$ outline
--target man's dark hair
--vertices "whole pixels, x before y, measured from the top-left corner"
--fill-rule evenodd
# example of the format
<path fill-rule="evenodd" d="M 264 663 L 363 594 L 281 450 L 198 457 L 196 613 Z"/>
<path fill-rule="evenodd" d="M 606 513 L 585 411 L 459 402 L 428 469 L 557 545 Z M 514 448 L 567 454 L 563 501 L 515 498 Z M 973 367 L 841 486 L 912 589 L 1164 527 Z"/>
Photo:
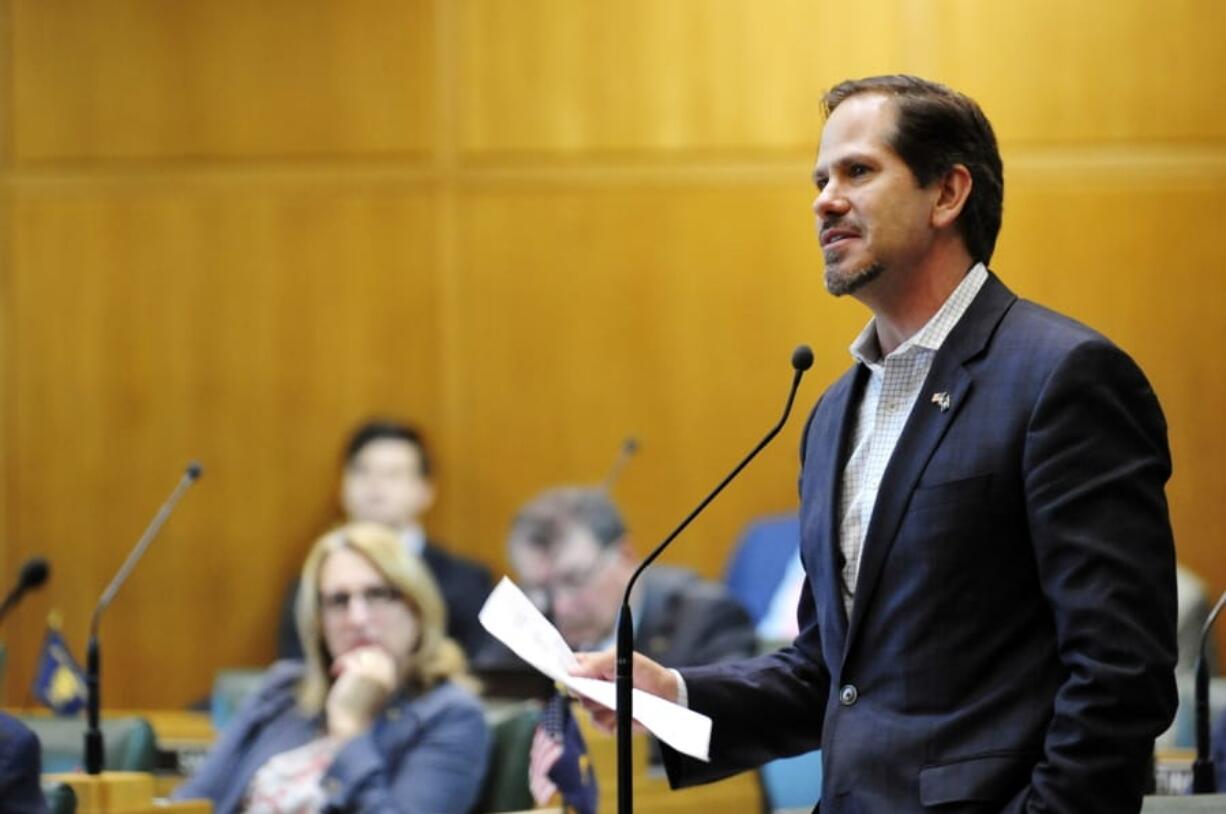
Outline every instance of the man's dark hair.
<path fill-rule="evenodd" d="M 897 112 L 895 131 L 885 140 L 907 165 L 922 188 L 944 176 L 954 165 L 963 164 L 972 176 L 972 190 L 957 223 L 972 259 L 986 263 L 990 261 L 1001 226 L 1003 205 L 1003 167 L 996 139 L 990 122 L 974 100 L 943 85 L 909 75 L 885 75 L 841 82 L 823 96 L 823 107 L 827 117 L 846 99 L 865 93 L 884 95 L 892 99 Z"/>
<path fill-rule="evenodd" d="M 589 530 L 601 547 L 606 548 L 620 541 L 626 533 L 626 528 L 618 510 L 604 490 L 599 488 L 568 486 L 546 490 L 523 506 L 513 521 L 509 541 L 512 545 L 527 544 L 535 548 L 550 549 L 574 528 L 581 527 Z"/>
<path fill-rule="evenodd" d="M 380 440 L 394 440 L 407 442 L 418 449 L 420 464 L 420 474 L 424 477 L 431 476 L 431 464 L 428 452 L 421 434 L 417 429 L 404 423 L 389 419 L 372 419 L 357 427 L 350 437 L 344 451 L 344 464 L 348 466 L 367 444 Z"/>

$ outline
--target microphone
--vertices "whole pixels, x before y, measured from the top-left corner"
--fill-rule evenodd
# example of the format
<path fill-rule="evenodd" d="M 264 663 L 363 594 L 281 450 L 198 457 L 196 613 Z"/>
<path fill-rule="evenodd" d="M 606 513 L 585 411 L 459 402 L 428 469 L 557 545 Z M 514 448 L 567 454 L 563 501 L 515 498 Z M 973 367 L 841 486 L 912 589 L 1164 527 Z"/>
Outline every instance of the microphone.
<path fill-rule="evenodd" d="M 20 569 L 17 581 L 0 605 L 0 620 L 17 604 L 27 591 L 40 587 L 45 583 L 50 574 L 50 567 L 48 561 L 40 556 L 29 558 Z"/>
<path fill-rule="evenodd" d="M 618 782 L 618 814 L 631 814 L 633 810 L 632 791 L 632 749 L 631 732 L 632 710 L 632 691 L 633 621 L 629 601 L 632 590 L 638 578 L 662 553 L 671 543 L 780 431 L 788 419 L 801 378 L 814 362 L 813 351 L 806 345 L 800 345 L 792 352 L 791 363 L 794 373 L 789 393 L 781 418 L 747 455 L 715 488 L 639 565 L 628 581 L 617 621 L 616 662 L 615 680 L 616 704 Z"/>
<path fill-rule="evenodd" d="M 1217 791 L 1213 759 L 1210 754 L 1210 722 L 1208 665 L 1205 656 L 1206 645 L 1213 626 L 1226 601 L 1226 592 L 1224 592 L 1207 617 L 1202 629 L 1198 654 L 1195 670 L 1195 697 L 1196 757 L 1193 763 L 1192 794 L 1211 794 Z"/>
<path fill-rule="evenodd" d="M 637 453 L 639 446 L 637 439 L 632 436 L 628 436 L 623 441 L 617 457 L 614 462 L 604 480 L 601 489 L 607 494 L 619 478 L 624 468 L 632 457 Z"/>
<path fill-rule="evenodd" d="M 92 614 L 87 651 L 86 686 L 88 726 L 84 736 L 86 773 L 97 776 L 102 771 L 104 748 L 100 724 L 100 664 L 99 627 L 102 616 L 153 540 L 157 535 L 186 491 L 202 475 L 202 466 L 194 461 L 189 463 L 172 493 L 163 504 L 101 596 Z"/>

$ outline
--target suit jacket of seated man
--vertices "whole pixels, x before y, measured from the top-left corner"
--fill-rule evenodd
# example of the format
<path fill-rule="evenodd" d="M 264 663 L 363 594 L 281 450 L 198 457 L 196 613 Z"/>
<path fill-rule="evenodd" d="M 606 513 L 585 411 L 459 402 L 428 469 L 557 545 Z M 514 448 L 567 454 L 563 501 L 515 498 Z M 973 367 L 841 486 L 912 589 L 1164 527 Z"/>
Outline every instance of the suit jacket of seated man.
<path fill-rule="evenodd" d="M 660 566 L 648 569 L 641 578 L 641 603 L 636 614 L 635 649 L 660 663 L 670 667 L 706 665 L 749 656 L 756 651 L 756 638 L 752 622 L 740 603 L 720 584 L 702 579 L 694 572 L 684 569 Z"/>
<path fill-rule="evenodd" d="M 14 814 L 42 814 L 48 810 L 41 787 L 41 747 L 36 735 L 19 720 L 0 712 L 0 810 Z"/>
<path fill-rule="evenodd" d="M 1170 467 L 1164 418 L 1149 384 L 1133 362 L 1106 339 L 1078 323 L 1016 297 L 992 274 L 940 349 L 883 476 L 866 538 L 850 618 L 841 599 L 837 509 L 851 423 L 869 372 L 858 364 L 826 391 L 809 418 L 802 447 L 802 557 L 808 578 L 799 608 L 801 633 L 790 647 L 755 660 L 683 671 L 690 707 L 714 717 L 710 765 L 668 753 L 667 764 L 674 786 L 708 781 L 783 755 L 823 748 L 823 812 L 964 812 L 1137 812 L 1154 739 L 1169 724 L 1176 704 L 1174 554 L 1164 490 Z"/>
<path fill-rule="evenodd" d="M 447 609 L 447 634 L 459 644 L 470 658 L 481 648 L 487 637 L 478 620 L 478 614 L 492 588 L 490 574 L 484 566 L 449 552 L 435 542 L 427 541 L 422 549 L 421 557 L 437 583 Z M 278 633 L 278 658 L 302 660 L 303 655 L 295 621 L 295 601 L 299 582 L 294 579 L 284 599 Z"/>

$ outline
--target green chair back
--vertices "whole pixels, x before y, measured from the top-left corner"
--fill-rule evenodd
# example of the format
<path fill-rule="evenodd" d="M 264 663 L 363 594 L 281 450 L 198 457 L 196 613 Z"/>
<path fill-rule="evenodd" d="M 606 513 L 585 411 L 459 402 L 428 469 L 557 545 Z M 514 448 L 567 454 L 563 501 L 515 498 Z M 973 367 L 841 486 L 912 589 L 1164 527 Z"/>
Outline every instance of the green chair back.
<path fill-rule="evenodd" d="M 491 748 L 486 779 L 480 801 L 475 811 L 486 813 L 529 810 L 535 806 L 528 785 L 528 773 L 530 749 L 536 725 L 540 717 L 540 705 L 530 702 L 487 713 L 487 720 L 491 729 Z"/>
<path fill-rule="evenodd" d="M 218 732 L 222 731 L 242 705 L 260 686 L 266 675 L 266 670 L 257 668 L 228 668 L 216 672 L 210 702 L 211 723 Z"/>

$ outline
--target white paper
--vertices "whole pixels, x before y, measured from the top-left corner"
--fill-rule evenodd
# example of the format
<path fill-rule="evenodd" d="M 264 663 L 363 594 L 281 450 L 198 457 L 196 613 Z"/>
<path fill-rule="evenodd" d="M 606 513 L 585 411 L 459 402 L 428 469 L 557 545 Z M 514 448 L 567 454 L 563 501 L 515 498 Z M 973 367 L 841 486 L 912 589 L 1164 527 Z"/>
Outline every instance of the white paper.
<path fill-rule="evenodd" d="M 547 676 L 576 693 L 611 709 L 616 709 L 616 692 L 614 682 L 573 676 L 569 673 L 578 666 L 578 661 L 560 634 L 511 580 L 505 576 L 493 590 L 479 614 L 479 620 L 486 629 L 520 657 Z M 632 717 L 662 741 L 682 753 L 704 761 L 708 760 L 712 723 L 710 718 L 635 688 L 632 703 Z"/>

